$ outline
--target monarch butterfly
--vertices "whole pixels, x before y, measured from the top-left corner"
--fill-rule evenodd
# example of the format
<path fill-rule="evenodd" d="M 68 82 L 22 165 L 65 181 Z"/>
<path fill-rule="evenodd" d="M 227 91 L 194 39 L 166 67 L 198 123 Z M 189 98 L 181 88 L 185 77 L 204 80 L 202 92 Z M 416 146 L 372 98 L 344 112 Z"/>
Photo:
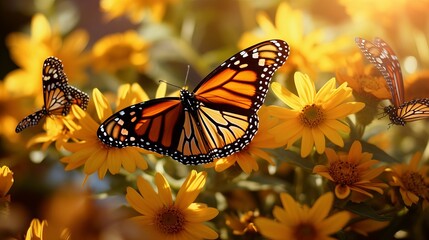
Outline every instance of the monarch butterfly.
<path fill-rule="evenodd" d="M 184 88 L 180 90 L 180 97 L 168 97 L 151 100 L 133 105 L 123 109 L 111 116 L 100 125 L 97 134 L 99 139 L 104 143 L 110 146 L 120 148 L 128 146 L 136 146 L 171 157 L 181 163 L 194 165 L 210 162 L 217 158 L 225 157 L 242 149 L 249 144 L 258 129 L 258 118 L 257 113 L 264 101 L 274 72 L 285 63 L 290 51 L 288 44 L 281 40 L 272 40 L 262 42 L 241 51 L 224 62 L 202 80 L 192 93 Z"/>
<path fill-rule="evenodd" d="M 18 133 L 27 128 L 38 124 L 41 119 L 46 116 L 57 115 L 67 116 L 69 112 L 71 105 L 75 104 L 85 110 L 89 101 L 89 97 L 87 94 L 72 86 L 68 85 L 68 80 L 66 75 L 63 70 L 63 64 L 57 57 L 48 57 L 44 62 L 42 72 L 42 79 L 44 102 L 42 109 L 24 118 L 17 126 L 15 130 Z"/>
<path fill-rule="evenodd" d="M 407 102 L 404 99 L 404 87 L 402 74 L 400 64 L 398 59 L 394 52 L 386 42 L 379 38 L 375 38 L 373 43 L 367 40 L 357 37 L 355 40 L 358 46 L 369 62 L 375 65 L 385 79 L 391 95 L 391 100 L 393 104 L 384 108 L 384 111 L 389 117 L 391 124 L 400 125 L 404 126 L 408 122 L 415 121 L 420 119 L 429 118 L 429 98 L 417 99 Z"/>

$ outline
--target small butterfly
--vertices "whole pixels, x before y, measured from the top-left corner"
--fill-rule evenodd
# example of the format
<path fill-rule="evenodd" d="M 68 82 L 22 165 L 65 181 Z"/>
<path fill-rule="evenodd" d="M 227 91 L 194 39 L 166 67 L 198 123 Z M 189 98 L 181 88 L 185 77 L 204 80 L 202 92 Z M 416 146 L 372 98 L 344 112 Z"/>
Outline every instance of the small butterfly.
<path fill-rule="evenodd" d="M 272 40 L 259 43 L 239 52 L 224 62 L 201 81 L 192 93 L 184 88 L 180 91 L 180 97 L 168 97 L 151 100 L 133 105 L 123 109 L 111 116 L 101 124 L 97 132 L 99 139 L 104 143 L 110 146 L 120 148 L 128 146 L 136 146 L 171 157 L 184 164 L 200 164 L 210 162 L 214 159 L 228 156 L 245 148 L 252 140 L 258 129 L 258 117 L 257 113 L 264 101 L 274 72 L 284 64 L 290 52 L 288 44 L 281 40 Z"/>
<path fill-rule="evenodd" d="M 42 72 L 42 79 L 44 102 L 42 109 L 24 118 L 17 126 L 15 132 L 18 133 L 27 128 L 38 124 L 41 119 L 47 116 L 59 115 L 64 116 L 68 115 L 72 104 L 76 104 L 83 109 L 86 110 L 89 101 L 89 97 L 87 94 L 72 86 L 68 85 L 68 80 L 66 75 L 63 70 L 63 64 L 57 57 L 48 57 L 44 62 Z"/>
<path fill-rule="evenodd" d="M 384 111 L 389 117 L 391 124 L 400 125 L 404 126 L 406 123 L 426 118 L 429 118 L 429 98 L 417 99 L 407 102 L 404 99 L 404 89 L 403 78 L 399 60 L 389 45 L 380 38 L 375 38 L 373 43 L 367 40 L 357 37 L 355 40 L 358 46 L 369 62 L 375 65 L 385 79 L 392 97 L 391 100 L 393 105 L 388 106 L 384 108 Z"/>

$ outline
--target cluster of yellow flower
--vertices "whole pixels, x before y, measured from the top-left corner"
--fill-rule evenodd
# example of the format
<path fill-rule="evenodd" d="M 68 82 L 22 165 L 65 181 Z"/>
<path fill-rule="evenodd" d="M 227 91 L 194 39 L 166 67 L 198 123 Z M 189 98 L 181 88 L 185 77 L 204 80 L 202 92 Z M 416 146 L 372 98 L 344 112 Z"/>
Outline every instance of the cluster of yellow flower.
<path fill-rule="evenodd" d="M 259 129 L 249 145 L 236 153 L 201 166 L 186 167 L 160 155 L 137 147 L 115 148 L 103 144 L 96 135 L 99 125 L 115 112 L 128 106 L 154 98 L 179 95 L 177 91 L 167 95 L 167 84 L 162 81 L 156 89 L 155 79 L 184 79 L 176 76 L 174 68 L 185 67 L 188 61 L 200 73 L 205 73 L 222 58 L 224 50 L 201 54 L 189 46 L 198 36 L 195 32 L 199 21 L 213 21 L 209 14 L 182 16 L 180 26 L 173 27 L 180 15 L 190 14 L 189 9 L 200 7 L 196 1 L 161 0 L 101 0 L 99 7 L 109 21 L 128 18 L 133 29 L 106 35 L 90 43 L 93 32 L 80 29 L 68 32 L 66 36 L 53 15 L 36 14 L 31 18 L 30 34 L 10 33 L 6 39 L 7 48 L 18 69 L 9 72 L 0 83 L 0 99 L 1 149 L 5 151 L 0 160 L 0 238 L 37 239 L 304 239 L 359 239 L 363 236 L 393 238 L 404 232 L 411 238 L 420 236 L 412 227 L 398 223 L 409 221 L 419 224 L 417 216 L 429 207 L 429 166 L 420 164 L 421 158 L 428 158 L 428 131 L 425 120 L 403 127 L 389 127 L 377 118 L 381 101 L 391 98 L 385 81 L 374 66 L 365 62 L 353 40 L 355 35 L 371 35 L 383 28 L 388 39 L 396 37 L 394 17 L 405 19 L 407 24 L 401 28 L 404 33 L 412 33 L 418 53 L 401 49 L 400 56 L 408 56 L 404 65 L 405 73 L 414 73 L 406 80 L 406 98 L 428 97 L 427 71 L 413 72 L 413 60 L 419 60 L 419 68 L 429 68 L 427 41 L 429 33 L 422 30 L 429 22 L 422 23 L 421 17 L 427 13 L 429 1 L 407 4 L 400 0 L 374 2 L 341 0 L 329 6 L 343 10 L 342 23 L 353 29 L 353 35 L 333 32 L 350 32 L 339 24 L 321 28 L 311 14 L 323 15 L 324 9 L 315 10 L 310 1 L 303 5 L 281 2 L 274 6 L 263 6 L 268 11 L 247 15 L 262 6 L 252 1 L 231 1 L 225 6 L 242 9 L 243 26 L 249 25 L 249 17 L 258 30 L 250 32 L 245 26 L 234 40 L 240 50 L 266 39 L 283 39 L 291 46 L 291 52 L 288 60 L 275 76 L 267 102 L 259 111 Z M 43 59 L 51 55 L 62 59 L 68 78 L 82 90 L 92 91 L 87 112 L 73 104 L 69 116 L 47 117 L 42 129 L 36 128 L 17 135 L 13 130 L 22 116 L 43 103 L 40 75 Z M 226 26 L 218 40 L 227 41 L 231 26 Z M 35 184 L 33 178 L 42 178 L 49 194 Z M 380 29 L 371 22 L 382 15 Z M 63 175 L 68 177 L 43 177 L 35 168 L 47 175 Z M 90 189 L 71 183 L 74 177 Z M 35 202 L 27 203 L 31 194 L 40 196 Z M 367 24 L 365 32 L 359 25 L 363 18 Z M 58 162 L 64 164 L 66 172 L 61 169 L 58 174 Z M 274 19 L 268 13 L 270 8 L 276 9 Z M 214 9 L 224 9 L 223 5 L 212 4 Z M 190 71 L 190 82 L 197 73 Z M 41 159 L 48 159 L 42 164 L 36 164 Z M 222 18 L 216 10 L 208 10 Z M 201 52 L 208 49 L 202 43 Z M 96 172 L 99 179 L 91 177 Z M 383 231 L 389 224 L 391 229 Z M 125 204 L 131 207 L 121 208 Z"/>

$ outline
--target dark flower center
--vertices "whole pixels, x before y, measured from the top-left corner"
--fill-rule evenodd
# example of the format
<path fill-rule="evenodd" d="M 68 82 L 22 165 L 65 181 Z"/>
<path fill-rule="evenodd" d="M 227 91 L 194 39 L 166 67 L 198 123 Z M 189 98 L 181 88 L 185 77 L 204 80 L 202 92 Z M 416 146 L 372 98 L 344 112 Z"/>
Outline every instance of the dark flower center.
<path fill-rule="evenodd" d="M 308 105 L 303 108 L 300 117 L 301 122 L 307 127 L 312 128 L 316 127 L 325 120 L 324 112 L 323 109 L 315 104 L 311 104 L 313 105 Z"/>
<path fill-rule="evenodd" d="M 402 175 L 401 180 L 403 183 L 406 189 L 412 192 L 418 196 L 420 197 L 427 198 L 429 197 L 429 189 L 427 185 L 425 183 L 423 176 L 417 172 L 411 171 L 407 171 Z"/>
<path fill-rule="evenodd" d="M 293 239 L 308 240 L 313 240 L 317 239 L 318 233 L 317 235 L 317 231 L 313 225 L 306 223 L 302 223 L 298 225 L 297 225 L 294 230 L 294 234 L 295 238 Z"/>
<path fill-rule="evenodd" d="M 357 166 L 356 164 L 344 161 L 336 161 L 332 163 L 331 164 L 329 170 L 330 175 L 335 181 L 338 184 L 350 186 L 359 181 L 359 176 Z"/>
<path fill-rule="evenodd" d="M 158 212 L 155 216 L 155 223 L 158 229 L 162 232 L 168 234 L 175 234 L 180 232 L 184 230 L 185 224 L 185 218 L 183 214 L 180 210 L 173 206 L 168 206 L 170 207 L 165 207 Z"/>

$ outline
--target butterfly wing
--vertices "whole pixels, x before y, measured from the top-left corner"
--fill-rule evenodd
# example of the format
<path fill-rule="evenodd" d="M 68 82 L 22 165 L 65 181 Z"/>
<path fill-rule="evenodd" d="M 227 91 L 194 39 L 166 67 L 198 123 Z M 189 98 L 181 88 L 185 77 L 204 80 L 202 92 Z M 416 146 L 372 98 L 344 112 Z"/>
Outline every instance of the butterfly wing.
<path fill-rule="evenodd" d="M 184 118 L 182 105 L 179 98 L 171 97 L 151 100 L 133 105 L 123 109 L 111 116 L 102 123 L 99 128 L 97 134 L 101 141 L 111 146 L 121 148 L 127 146 L 138 146 L 149 150 L 165 154 L 176 151 L 175 142 L 178 137 L 179 130 L 183 125 Z"/>
<path fill-rule="evenodd" d="M 68 87 L 71 97 L 72 97 L 71 104 L 75 104 L 77 105 L 84 110 L 86 110 L 89 102 L 89 95 L 73 86 L 69 85 Z"/>
<path fill-rule="evenodd" d="M 23 119 L 18 125 L 16 129 L 17 133 L 28 127 L 36 125 L 40 120 L 42 118 L 46 116 L 57 115 L 67 116 L 70 111 L 71 104 L 76 104 L 85 110 L 89 101 L 89 97 L 87 94 L 72 86 L 68 85 L 68 80 L 66 75 L 64 72 L 61 60 L 52 56 L 47 58 L 44 62 L 42 70 L 42 80 L 44 103 L 43 109 L 30 115 Z"/>
<path fill-rule="evenodd" d="M 215 109 L 246 114 L 256 113 L 264 102 L 269 86 L 272 77 L 275 71 L 284 64 L 290 52 L 290 49 L 287 43 L 281 40 L 271 40 L 257 44 L 239 52 L 223 63 L 202 80 L 198 86 L 194 89 L 195 98 L 208 107 Z"/>
<path fill-rule="evenodd" d="M 392 97 L 392 102 L 395 107 L 399 107 L 404 101 L 404 90 L 403 79 L 400 64 L 396 55 L 389 45 L 380 38 L 376 38 L 373 43 L 367 40 L 357 37 L 355 40 L 358 46 L 369 61 L 376 66 L 376 67 L 381 73 L 385 79 Z"/>
<path fill-rule="evenodd" d="M 130 106 L 114 114 L 101 124 L 97 132 L 98 136 L 104 143 L 115 147 L 138 146 L 173 158 L 185 164 L 198 164 L 210 162 L 215 158 L 227 156 L 244 148 L 252 139 L 258 128 L 258 118 L 256 113 L 264 101 L 272 75 L 285 61 L 289 53 L 289 47 L 284 41 L 274 40 L 261 43 L 244 50 L 227 60 L 206 77 L 196 88 L 193 94 L 183 89 L 181 93 L 181 98 L 165 98 L 152 100 Z"/>
<path fill-rule="evenodd" d="M 16 133 L 18 133 L 27 128 L 33 126 L 37 125 L 42 118 L 46 116 L 46 112 L 43 108 L 43 110 L 40 110 L 24 118 L 17 126 L 15 130 Z"/>
<path fill-rule="evenodd" d="M 55 57 L 48 57 L 44 62 L 42 73 L 43 90 L 44 98 L 44 106 L 48 115 L 61 115 L 65 116 L 70 112 L 71 101 L 72 97 L 70 91 L 67 78 L 63 70 L 63 66 L 62 61 Z"/>
<path fill-rule="evenodd" d="M 429 118 L 429 98 L 425 98 L 421 99 L 415 99 L 411 101 L 403 103 L 402 105 L 397 108 L 393 106 L 389 106 L 384 109 L 385 113 L 388 114 L 390 120 L 392 124 L 400 125 L 404 126 L 408 122 L 416 121 L 422 119 Z"/>
<path fill-rule="evenodd" d="M 222 64 L 206 77 L 194 90 L 195 98 L 199 103 L 196 115 L 192 122 L 193 128 L 198 128 L 199 132 L 203 134 L 202 139 L 209 151 L 203 155 L 208 155 L 212 158 L 219 158 L 228 156 L 235 152 L 239 151 L 249 144 L 258 130 L 258 119 L 257 112 L 262 105 L 266 97 L 271 79 L 275 71 L 284 64 L 290 52 L 288 44 L 281 40 L 270 40 L 252 46 L 236 54 Z M 179 145 L 185 145 L 186 142 L 179 141 Z M 183 131 L 182 136 L 187 135 Z M 186 127 L 191 124 L 185 124 Z"/>

